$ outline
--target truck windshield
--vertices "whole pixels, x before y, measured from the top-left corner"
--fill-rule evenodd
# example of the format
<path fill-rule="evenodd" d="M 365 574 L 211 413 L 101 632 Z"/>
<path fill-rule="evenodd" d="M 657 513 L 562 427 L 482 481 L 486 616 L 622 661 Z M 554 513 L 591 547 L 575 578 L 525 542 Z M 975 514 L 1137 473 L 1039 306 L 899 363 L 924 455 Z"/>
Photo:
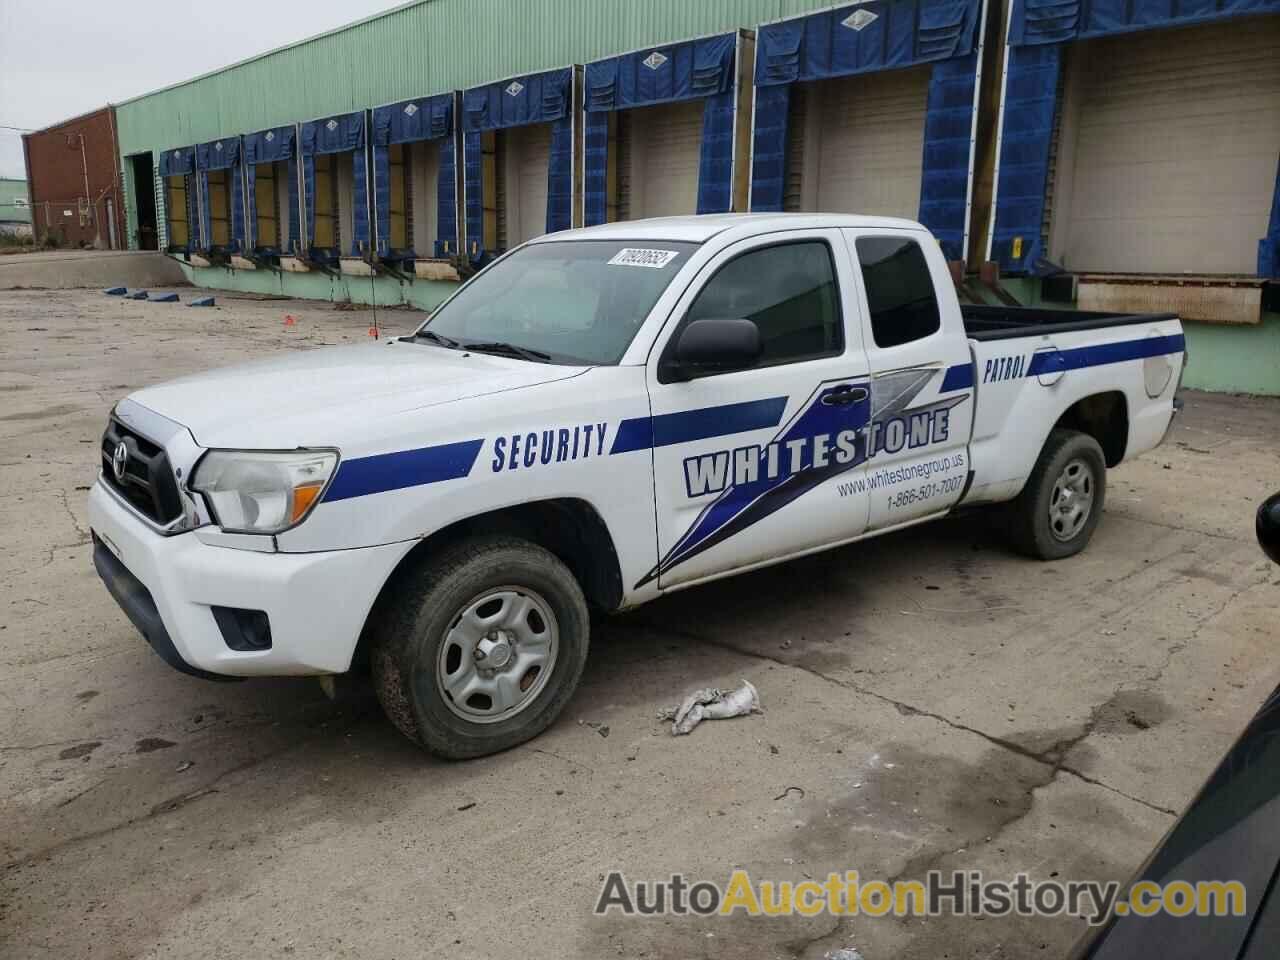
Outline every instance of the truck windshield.
<path fill-rule="evenodd" d="M 617 364 L 661 293 L 699 245 L 687 242 L 566 240 L 531 244 L 489 266 L 468 283 L 430 318 L 416 336 L 440 344 L 560 363 Z"/>

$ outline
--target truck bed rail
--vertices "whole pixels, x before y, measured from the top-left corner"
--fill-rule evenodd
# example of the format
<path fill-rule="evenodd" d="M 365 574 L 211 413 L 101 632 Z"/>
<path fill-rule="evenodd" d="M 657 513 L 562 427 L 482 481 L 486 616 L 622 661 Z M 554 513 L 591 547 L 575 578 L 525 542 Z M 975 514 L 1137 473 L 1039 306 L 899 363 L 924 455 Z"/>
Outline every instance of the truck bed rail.
<path fill-rule="evenodd" d="M 1039 332 L 1050 333 L 1085 331 L 1109 327 L 1149 323 L 1177 319 L 1176 314 L 1126 314 L 1059 309 L 995 306 L 962 305 L 961 310 L 966 332 L 973 340 L 988 341 L 1015 338 Z"/>

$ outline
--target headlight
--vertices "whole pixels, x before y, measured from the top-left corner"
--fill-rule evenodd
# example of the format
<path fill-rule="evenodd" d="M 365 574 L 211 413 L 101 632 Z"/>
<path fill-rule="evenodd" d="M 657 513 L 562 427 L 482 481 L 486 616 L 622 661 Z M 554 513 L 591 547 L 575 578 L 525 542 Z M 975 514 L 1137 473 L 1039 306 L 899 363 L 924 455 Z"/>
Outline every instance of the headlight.
<path fill-rule="evenodd" d="M 300 451 L 288 453 L 212 450 L 199 462 L 190 487 L 204 496 L 217 523 L 227 531 L 268 534 L 280 532 L 302 521 L 318 501 L 338 461 L 338 453 L 331 451 Z"/>

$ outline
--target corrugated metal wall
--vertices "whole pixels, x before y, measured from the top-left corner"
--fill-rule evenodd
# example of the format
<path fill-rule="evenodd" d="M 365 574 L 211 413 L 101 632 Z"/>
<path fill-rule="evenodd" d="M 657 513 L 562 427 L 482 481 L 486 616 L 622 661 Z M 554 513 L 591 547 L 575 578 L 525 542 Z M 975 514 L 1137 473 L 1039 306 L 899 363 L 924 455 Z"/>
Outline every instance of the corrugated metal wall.
<path fill-rule="evenodd" d="M 717 0 L 708 4 L 683 0 L 520 0 L 426 0 L 189 82 L 118 105 L 121 150 L 124 155 L 199 142 L 410 97 L 476 85 L 508 76 L 582 62 L 647 45 L 746 26 L 831 5 L 823 0 Z"/>
<path fill-rule="evenodd" d="M 208 75 L 118 105 L 117 114 L 121 155 L 162 150 L 427 94 L 469 87 L 508 76 L 583 62 L 653 44 L 746 27 L 832 5 L 828 0 L 645 0 L 520 0 L 423 0 Z M 137 223 L 131 214 L 128 229 L 132 246 Z"/>

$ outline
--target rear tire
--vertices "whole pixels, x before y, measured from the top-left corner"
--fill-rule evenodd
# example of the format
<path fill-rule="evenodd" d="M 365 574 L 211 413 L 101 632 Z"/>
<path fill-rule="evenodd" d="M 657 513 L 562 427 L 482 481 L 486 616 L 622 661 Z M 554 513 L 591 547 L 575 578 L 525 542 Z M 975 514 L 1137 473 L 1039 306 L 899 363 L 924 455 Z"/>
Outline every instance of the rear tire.
<path fill-rule="evenodd" d="M 1021 494 L 1009 506 L 1009 531 L 1014 547 L 1026 555 L 1044 560 L 1062 559 L 1080 552 L 1089 542 L 1103 510 L 1106 488 L 1106 465 L 1102 449 L 1094 437 L 1072 430 L 1054 429 L 1046 442 Z"/>
<path fill-rule="evenodd" d="M 582 590 L 569 569 L 549 551 L 530 542 L 510 537 L 486 536 L 448 546 L 403 578 L 395 595 L 377 611 L 371 623 L 371 664 L 376 693 L 389 719 L 407 737 L 443 759 L 466 759 L 499 752 L 535 737 L 556 719 L 576 689 L 587 657 L 590 616 Z"/>

